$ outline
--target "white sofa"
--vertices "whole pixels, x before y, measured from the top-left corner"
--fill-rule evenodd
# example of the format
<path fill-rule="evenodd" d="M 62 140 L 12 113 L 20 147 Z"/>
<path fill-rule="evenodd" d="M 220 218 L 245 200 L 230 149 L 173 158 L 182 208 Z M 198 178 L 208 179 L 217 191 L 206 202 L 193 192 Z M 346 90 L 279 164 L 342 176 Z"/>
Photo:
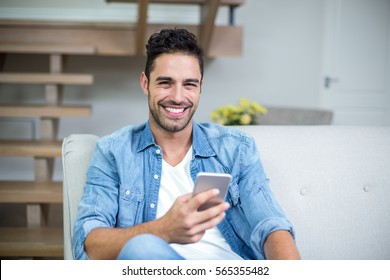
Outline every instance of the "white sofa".
<path fill-rule="evenodd" d="M 296 230 L 296 242 L 303 259 L 390 259 L 390 127 L 352 127 L 330 126 L 242 126 L 238 128 L 250 133 L 256 140 L 265 169 L 270 180 L 270 186 Z M 89 159 L 98 137 L 93 135 L 72 135 L 63 140 L 64 191 L 64 225 L 65 259 L 72 259 L 71 239 L 78 203 L 82 193 Z"/>

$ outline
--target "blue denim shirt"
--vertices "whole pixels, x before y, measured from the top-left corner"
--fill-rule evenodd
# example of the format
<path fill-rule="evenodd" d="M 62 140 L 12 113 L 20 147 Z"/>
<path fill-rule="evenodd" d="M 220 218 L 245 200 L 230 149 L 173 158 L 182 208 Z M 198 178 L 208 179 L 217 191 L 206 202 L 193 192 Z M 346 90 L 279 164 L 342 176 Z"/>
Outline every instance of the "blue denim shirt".
<path fill-rule="evenodd" d="M 75 259 L 88 259 L 84 247 L 84 242 L 87 235 L 96 227 L 129 227 L 156 219 L 158 197 L 162 168 L 162 152 L 160 147 L 156 144 L 148 123 L 137 126 L 129 126 L 99 140 L 92 158 L 87 174 L 87 179 L 83 195 L 78 210 L 78 215 L 75 225 L 73 238 L 74 254 Z M 193 129 L 193 157 L 190 164 L 191 177 L 194 181 L 198 172 L 219 172 L 232 174 L 232 178 L 227 197 L 231 207 L 227 210 L 225 219 L 217 226 L 233 251 L 245 259 L 265 259 L 263 248 L 265 240 L 269 233 L 276 230 L 289 230 L 293 235 L 293 228 L 275 199 L 268 186 L 269 181 L 265 175 L 255 143 L 252 137 L 240 131 L 231 128 L 209 123 L 202 124 L 194 122 Z"/>

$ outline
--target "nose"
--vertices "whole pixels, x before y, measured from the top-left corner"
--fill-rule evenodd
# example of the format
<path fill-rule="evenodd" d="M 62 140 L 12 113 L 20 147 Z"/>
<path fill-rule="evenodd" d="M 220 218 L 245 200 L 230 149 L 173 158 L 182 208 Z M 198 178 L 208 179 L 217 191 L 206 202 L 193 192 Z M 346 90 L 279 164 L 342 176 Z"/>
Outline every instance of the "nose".
<path fill-rule="evenodd" d="M 175 86 L 173 89 L 172 95 L 171 98 L 174 102 L 179 104 L 180 103 L 184 100 L 184 91 L 182 87 L 180 86 Z"/>

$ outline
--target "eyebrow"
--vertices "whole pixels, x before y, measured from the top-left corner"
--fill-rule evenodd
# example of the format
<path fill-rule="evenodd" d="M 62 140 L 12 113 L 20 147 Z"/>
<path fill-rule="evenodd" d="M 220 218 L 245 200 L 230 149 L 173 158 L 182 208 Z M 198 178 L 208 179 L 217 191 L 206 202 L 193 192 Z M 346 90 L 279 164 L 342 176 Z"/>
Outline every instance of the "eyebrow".
<path fill-rule="evenodd" d="M 162 76 L 158 76 L 160 77 L 157 77 L 155 81 L 157 82 L 160 81 L 172 81 L 174 80 L 170 77 Z M 188 78 L 190 79 L 185 79 L 184 83 L 185 82 L 186 83 L 190 82 L 191 83 L 195 83 L 200 84 L 200 81 L 198 79 L 194 78 Z"/>
<path fill-rule="evenodd" d="M 185 82 L 187 82 L 188 84 L 188 82 L 200 84 L 200 81 L 197 79 L 186 79 Z"/>
<path fill-rule="evenodd" d="M 170 77 L 161 76 L 157 77 L 155 81 L 161 81 L 174 80 Z"/>

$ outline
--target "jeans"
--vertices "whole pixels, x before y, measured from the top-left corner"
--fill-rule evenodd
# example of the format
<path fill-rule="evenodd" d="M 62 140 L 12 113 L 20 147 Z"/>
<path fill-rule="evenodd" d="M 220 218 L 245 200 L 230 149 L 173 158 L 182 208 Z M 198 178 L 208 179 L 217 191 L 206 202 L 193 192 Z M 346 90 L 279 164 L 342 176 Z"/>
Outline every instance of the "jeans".
<path fill-rule="evenodd" d="M 118 256 L 117 260 L 184 260 L 184 258 L 180 255 L 164 240 L 154 235 L 150 234 L 143 234 L 135 237 L 129 240 L 122 249 Z"/>

